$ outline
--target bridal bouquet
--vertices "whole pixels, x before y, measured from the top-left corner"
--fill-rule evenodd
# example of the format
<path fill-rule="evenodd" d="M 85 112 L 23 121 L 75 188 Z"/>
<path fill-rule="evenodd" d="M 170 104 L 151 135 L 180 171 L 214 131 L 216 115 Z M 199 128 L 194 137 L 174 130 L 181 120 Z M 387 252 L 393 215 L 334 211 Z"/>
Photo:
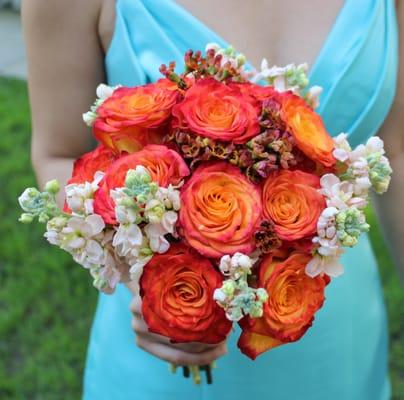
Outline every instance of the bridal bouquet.
<path fill-rule="evenodd" d="M 209 44 L 205 55 L 190 51 L 185 54 L 185 68 L 182 74 L 176 73 L 174 63 L 160 68 L 164 77 L 155 83 L 133 87 L 98 86 L 96 102 L 84 116 L 100 146 L 76 160 L 71 178 L 65 188 L 65 205 L 63 210 L 58 207 L 55 198 L 60 186 L 56 181 L 48 182 L 43 193 L 34 188 L 26 189 L 18 200 L 23 210 L 21 221 L 27 224 L 37 218 L 47 226 L 45 236 L 49 242 L 70 253 L 77 263 L 88 269 L 94 280 L 94 287 L 111 294 L 118 283 L 133 280 L 139 282 L 143 316 L 151 332 L 166 336 L 173 342 L 198 342 L 215 344 L 225 340 L 235 322 L 240 324 L 242 332 L 237 345 L 243 353 L 253 359 L 269 349 L 300 339 L 312 324 L 315 314 L 323 306 L 325 286 L 344 271 L 338 260 L 346 247 L 355 246 L 361 234 L 369 229 L 364 212 L 371 188 L 379 194 L 387 190 L 392 172 L 380 139 L 375 137 L 352 150 L 344 133 L 334 138 L 328 134 L 320 117 L 315 111 L 321 89 L 317 87 L 308 88 L 307 65 L 269 68 L 265 59 L 259 73 L 247 71 L 244 58 L 231 48 L 224 49 Z"/>

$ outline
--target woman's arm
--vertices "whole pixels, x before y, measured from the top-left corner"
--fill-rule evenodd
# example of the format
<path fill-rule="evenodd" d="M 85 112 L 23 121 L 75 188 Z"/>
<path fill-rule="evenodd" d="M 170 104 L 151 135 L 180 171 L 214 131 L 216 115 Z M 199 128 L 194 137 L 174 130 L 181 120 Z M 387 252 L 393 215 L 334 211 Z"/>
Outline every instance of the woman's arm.
<path fill-rule="evenodd" d="M 380 133 L 385 143 L 385 147 L 393 169 L 392 181 L 389 191 L 382 196 L 375 196 L 375 203 L 385 236 L 391 250 L 392 255 L 399 269 L 402 278 L 404 281 L 404 3 L 401 1 L 397 1 L 397 13 L 399 25 L 399 77 L 396 97 L 391 111 L 387 119 L 384 124 Z"/>
<path fill-rule="evenodd" d="M 73 159 L 77 157 L 89 149 L 91 137 L 88 129 L 82 121 L 81 114 L 87 110 L 94 100 L 96 85 L 104 80 L 103 61 L 103 53 L 99 43 L 97 31 L 98 15 L 103 0 L 72 0 L 68 2 L 61 0 L 25 0 L 22 4 L 22 17 L 28 60 L 28 79 L 32 118 L 32 161 L 40 186 L 50 179 L 57 178 L 63 185 L 70 175 Z"/>
<path fill-rule="evenodd" d="M 32 162 L 40 185 L 51 179 L 57 178 L 63 186 L 70 176 L 73 160 L 91 148 L 91 133 L 82 120 L 81 114 L 88 110 L 94 99 L 96 86 L 104 80 L 104 55 L 100 43 L 99 20 L 104 18 L 102 12 L 104 3 L 110 8 L 110 0 L 24 0 L 22 4 L 22 15 L 28 60 L 28 77 L 32 119 Z M 163 337 L 149 333 L 140 313 L 140 298 L 134 285 L 129 285 L 134 297 L 131 307 L 134 316 L 132 325 L 139 346 L 150 353 L 165 360 L 178 364 L 207 364 L 224 354 L 226 350 L 225 344 L 211 346 L 199 344 L 175 345 Z M 121 327 L 126 330 L 131 327 Z"/>

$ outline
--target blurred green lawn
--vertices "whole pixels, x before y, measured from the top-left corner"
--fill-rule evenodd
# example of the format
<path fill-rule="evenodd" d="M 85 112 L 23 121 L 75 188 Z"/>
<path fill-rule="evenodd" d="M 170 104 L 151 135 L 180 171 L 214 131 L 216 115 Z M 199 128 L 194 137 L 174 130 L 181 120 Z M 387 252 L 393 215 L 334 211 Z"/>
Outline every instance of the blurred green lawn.
<path fill-rule="evenodd" d="M 0 78 L 0 292 L 0 399 L 61 400 L 80 399 L 81 385 L 88 334 L 96 302 L 97 293 L 93 288 L 85 270 L 76 266 L 67 254 L 47 244 L 42 237 L 43 228 L 38 226 L 20 226 L 17 222 L 19 211 L 15 200 L 25 187 L 35 185 L 35 181 L 29 161 L 29 146 L 30 126 L 26 84 L 22 81 Z M 390 341 L 390 367 L 395 399 L 404 399 L 404 294 L 393 265 L 387 253 L 373 213 L 369 211 L 369 215 L 373 228 L 371 236 L 379 263 L 389 317 Z"/>

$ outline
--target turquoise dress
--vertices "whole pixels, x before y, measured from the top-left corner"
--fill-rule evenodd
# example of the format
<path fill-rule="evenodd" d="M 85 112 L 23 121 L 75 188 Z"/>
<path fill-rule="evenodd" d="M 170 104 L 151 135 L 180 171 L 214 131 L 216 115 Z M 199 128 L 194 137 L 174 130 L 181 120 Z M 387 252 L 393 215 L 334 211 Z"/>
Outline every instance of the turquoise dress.
<path fill-rule="evenodd" d="M 168 372 L 167 364 L 136 347 L 129 309 L 131 294 L 122 284 L 114 296 L 100 295 L 89 346 L 84 385 L 84 400 L 236 400 L 253 399 L 296 400 L 384 400 L 390 398 L 387 362 L 387 328 L 385 311 L 376 263 L 367 236 L 358 245 L 345 254 L 343 260 L 346 272 L 343 276 L 335 279 L 327 288 L 325 306 L 318 312 L 313 326 L 300 341 L 277 348 L 261 356 L 254 362 L 242 355 L 235 346 L 240 330 L 234 331 L 229 340 L 229 353 L 218 361 L 213 385 L 196 386 L 180 374 L 173 375 Z M 311 83 L 321 85 L 324 89 L 319 110 L 331 134 L 347 132 L 353 145 L 363 142 L 377 131 L 385 118 L 394 97 L 397 69 L 397 29 L 393 0 L 347 0 L 340 13 L 311 71 Z M 106 57 L 106 67 L 109 84 L 139 85 L 159 78 L 158 66 L 173 59 L 181 67 L 183 53 L 188 49 L 204 49 L 207 42 L 226 43 L 199 21 L 171 0 L 118 0 L 115 32 L 110 49 Z"/>

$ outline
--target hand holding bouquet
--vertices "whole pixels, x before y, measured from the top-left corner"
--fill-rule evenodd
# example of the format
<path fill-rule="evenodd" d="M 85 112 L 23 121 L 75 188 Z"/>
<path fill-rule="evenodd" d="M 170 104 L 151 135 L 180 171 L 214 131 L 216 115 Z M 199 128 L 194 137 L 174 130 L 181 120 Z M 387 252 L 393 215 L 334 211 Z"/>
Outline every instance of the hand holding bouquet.
<path fill-rule="evenodd" d="M 380 194 L 387 190 L 392 172 L 380 139 L 374 138 L 352 150 L 344 133 L 331 139 L 319 115 L 314 112 L 321 90 L 317 87 L 307 89 L 306 65 L 269 68 L 265 60 L 259 73 L 248 72 L 244 64 L 244 58 L 232 49 L 222 49 L 215 45 L 208 45 L 205 58 L 200 52 L 186 52 L 184 73 L 176 74 L 174 64 L 160 67 L 164 78 L 155 83 L 134 87 L 109 87 L 101 84 L 97 91 L 98 99 L 84 118 L 101 144 L 75 162 L 71 179 L 65 189 L 65 207 L 60 211 L 54 198 L 60 187 L 56 181 L 48 182 L 43 193 L 33 188 L 26 189 L 19 199 L 22 210 L 21 222 L 32 222 L 36 217 L 46 225 L 46 240 L 70 253 L 75 261 L 90 271 L 97 289 L 111 294 L 118 283 L 131 280 L 139 283 L 143 317 L 150 331 L 164 336 L 176 343 L 196 342 L 216 344 L 225 340 L 235 322 L 243 329 L 237 347 L 251 359 L 272 348 L 300 339 L 312 324 L 316 312 L 323 306 L 325 286 L 344 271 L 338 260 L 345 247 L 354 247 L 362 233 L 369 229 L 364 212 L 371 188 Z M 195 378 L 199 381 L 198 368 L 192 367 Z"/>

